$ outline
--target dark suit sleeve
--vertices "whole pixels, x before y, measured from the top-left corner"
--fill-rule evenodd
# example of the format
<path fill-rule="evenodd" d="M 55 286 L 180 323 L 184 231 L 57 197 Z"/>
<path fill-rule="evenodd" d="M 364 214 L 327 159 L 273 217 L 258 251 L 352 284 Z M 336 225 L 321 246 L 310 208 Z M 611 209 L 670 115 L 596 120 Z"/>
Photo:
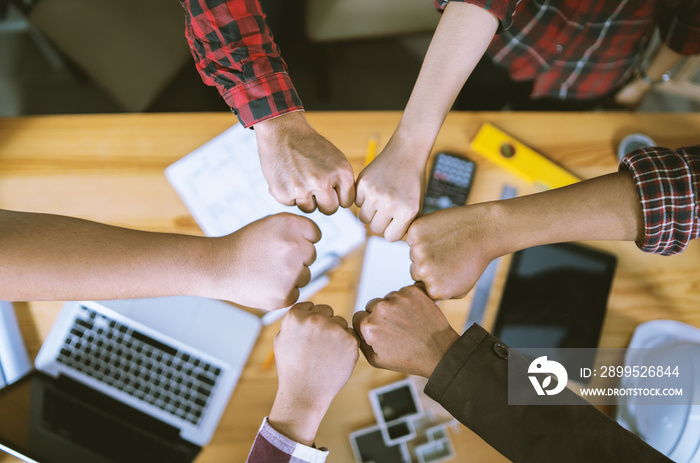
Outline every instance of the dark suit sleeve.
<path fill-rule="evenodd" d="M 529 363 L 475 323 L 467 330 L 446 355 L 436 369 L 425 388 L 426 394 L 438 402 L 457 419 L 477 434 L 496 450 L 514 462 L 583 462 L 600 461 L 670 462 L 670 460 L 568 389 L 559 394 L 571 394 L 567 399 L 585 402 L 580 405 L 508 405 L 508 370 L 526 372 Z"/>

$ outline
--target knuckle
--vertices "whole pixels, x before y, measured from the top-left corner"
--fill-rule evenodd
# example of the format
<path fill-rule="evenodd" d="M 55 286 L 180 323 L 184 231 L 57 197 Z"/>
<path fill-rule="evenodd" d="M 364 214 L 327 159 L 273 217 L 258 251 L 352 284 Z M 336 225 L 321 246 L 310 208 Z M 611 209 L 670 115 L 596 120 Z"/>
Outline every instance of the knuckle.
<path fill-rule="evenodd" d="M 425 228 L 423 220 L 420 217 L 411 224 L 408 230 L 409 235 L 414 239 L 419 240 L 423 235 L 424 228 Z"/>
<path fill-rule="evenodd" d="M 414 263 L 418 265 L 422 263 L 425 259 L 426 253 L 425 246 L 422 244 L 414 244 L 410 250 L 410 255 L 411 259 Z"/>
<path fill-rule="evenodd" d="M 295 258 L 299 248 L 299 244 L 295 239 L 288 238 L 281 241 L 278 245 L 277 250 L 281 256 L 283 256 L 284 261 L 287 266 L 293 267 L 298 259 Z"/>
<path fill-rule="evenodd" d="M 346 346 L 348 350 L 356 352 L 359 347 L 359 341 L 357 337 L 349 333 L 346 333 L 346 337 L 345 337 L 347 344 L 347 346 Z"/>
<path fill-rule="evenodd" d="M 422 278 L 422 274 L 420 270 L 420 267 L 414 263 L 412 263 L 409 270 L 410 274 L 414 281 L 420 281 Z"/>
<path fill-rule="evenodd" d="M 370 224 L 370 230 L 374 233 L 379 234 L 383 232 L 384 231 L 381 227 L 381 224 L 377 224 L 379 223 L 375 221 L 372 221 Z"/>
<path fill-rule="evenodd" d="M 362 337 L 368 345 L 372 345 L 375 337 L 376 327 L 371 318 L 367 318 L 363 323 L 360 329 Z"/>
<path fill-rule="evenodd" d="M 283 303 L 283 307 L 289 306 L 298 300 L 300 294 L 298 289 L 297 288 L 293 288 L 283 299 L 282 297 Z"/>
<path fill-rule="evenodd" d="M 295 226 L 298 221 L 302 217 L 292 213 L 288 212 L 281 212 L 274 216 L 279 223 L 280 227 L 284 229 L 283 231 Z"/>
<path fill-rule="evenodd" d="M 354 173 L 351 165 L 346 161 L 343 167 L 338 173 L 338 179 L 340 183 L 354 183 Z"/>
<path fill-rule="evenodd" d="M 432 299 L 443 299 L 445 292 L 443 288 L 441 288 L 438 284 L 426 282 L 426 292 L 428 296 Z"/>
<path fill-rule="evenodd" d="M 318 313 L 314 312 L 307 317 L 307 321 L 312 325 L 318 326 L 324 324 L 326 320 L 326 317 Z"/>
<path fill-rule="evenodd" d="M 269 194 L 279 201 L 291 199 L 285 190 L 281 188 L 276 184 L 271 184 L 268 186 L 268 190 Z"/>
<path fill-rule="evenodd" d="M 368 362 L 372 367 L 377 368 L 381 368 L 376 358 L 376 356 L 372 355 L 368 355 L 370 356 L 366 356 L 366 358 Z"/>
<path fill-rule="evenodd" d="M 407 204 L 402 202 L 397 208 L 397 212 L 396 214 L 397 218 L 401 221 L 405 223 L 411 221 L 417 215 L 419 211 L 419 207 L 415 205 L 411 204 Z"/>

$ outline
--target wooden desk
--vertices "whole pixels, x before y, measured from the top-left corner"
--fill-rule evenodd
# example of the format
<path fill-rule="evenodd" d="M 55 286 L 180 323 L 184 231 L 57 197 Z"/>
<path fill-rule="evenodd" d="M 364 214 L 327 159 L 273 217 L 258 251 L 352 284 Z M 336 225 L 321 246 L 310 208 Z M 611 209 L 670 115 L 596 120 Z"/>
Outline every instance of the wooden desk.
<path fill-rule="evenodd" d="M 164 168 L 215 136 L 235 122 L 230 114 L 201 114 L 56 116 L 0 119 L 0 208 L 70 215 L 140 229 L 198 234 L 202 233 L 164 176 Z M 700 143 L 700 114 L 665 114 L 589 113 L 585 114 L 519 113 L 453 113 L 448 116 L 434 149 L 468 154 L 467 145 L 482 121 L 489 121 L 586 179 L 616 170 L 616 144 L 631 132 L 645 132 L 663 146 L 676 147 Z M 700 327 L 700 243 L 694 243 L 681 255 L 668 258 L 641 253 L 633 243 L 602 242 L 593 244 L 619 255 L 619 262 L 601 342 L 602 347 L 624 347 L 638 324 L 652 319 L 671 318 Z M 264 329 L 212 442 L 203 450 L 198 462 L 244 462 L 261 420 L 270 410 L 276 387 L 276 371 L 261 369 L 280 322 Z M 334 401 L 318 433 L 317 443 L 331 448 L 329 462 L 352 462 L 348 433 L 374 423 L 366 391 L 402 378 L 399 374 L 373 369 L 361 358 L 349 383 Z M 361 171 L 369 136 L 377 134 L 381 150 L 400 119 L 399 112 L 355 112 L 351 113 L 308 113 L 309 122 L 347 155 L 357 174 Z M 357 250 L 332 276 L 330 284 L 313 299 L 332 305 L 338 314 L 351 315 L 361 263 L 362 250 Z M 22 332 L 31 356 L 35 356 L 61 306 L 60 302 L 16 303 Z M 521 194 L 537 190 L 475 155 L 470 155 L 479 165 L 469 202 L 497 199 L 504 181 L 516 185 Z M 462 461 L 501 461 L 505 460 L 465 427 L 451 436 Z M 454 327 L 460 331 L 471 301 L 469 296 L 464 300 L 440 303 Z M 504 276 L 505 264 L 500 267 L 484 324 L 489 329 Z M 0 456 L 0 462 L 15 461 L 10 457 Z"/>

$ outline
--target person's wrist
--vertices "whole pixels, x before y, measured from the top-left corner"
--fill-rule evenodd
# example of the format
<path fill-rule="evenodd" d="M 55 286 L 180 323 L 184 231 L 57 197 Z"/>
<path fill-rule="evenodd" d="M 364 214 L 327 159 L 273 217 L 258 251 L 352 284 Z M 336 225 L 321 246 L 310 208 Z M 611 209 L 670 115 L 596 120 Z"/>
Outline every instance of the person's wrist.
<path fill-rule="evenodd" d="M 430 378 L 439 364 L 448 352 L 460 337 L 456 331 L 450 327 L 442 332 L 436 334 L 434 347 L 431 351 L 421 376 L 426 378 Z"/>
<path fill-rule="evenodd" d="M 642 65 L 638 71 L 638 75 L 640 80 L 645 84 L 650 87 L 656 84 L 669 81 L 672 75 L 668 72 L 664 72 L 659 75 L 650 74 Z"/>
<path fill-rule="evenodd" d="M 283 132 L 306 130 L 311 129 L 302 111 L 293 111 L 260 122 L 253 126 L 257 136 L 261 136 L 265 137 L 276 136 Z"/>
<path fill-rule="evenodd" d="M 305 398 L 293 393 L 286 392 L 279 388 L 268 418 L 270 425 L 276 430 L 291 439 L 304 445 L 312 446 L 319 426 L 329 406 L 321 398 Z"/>
<path fill-rule="evenodd" d="M 389 143 L 393 147 L 392 152 L 401 157 L 403 162 L 407 161 L 412 162 L 418 167 L 424 168 L 426 164 L 434 143 L 436 135 L 418 124 L 414 124 L 401 120 Z"/>
<path fill-rule="evenodd" d="M 185 235 L 171 234 L 164 246 L 166 247 L 165 254 L 170 254 L 171 258 L 164 262 L 163 272 L 159 275 L 170 287 L 171 294 L 206 296 L 211 286 L 209 271 L 206 264 L 210 261 L 209 252 L 210 245 L 207 238 Z"/>
<path fill-rule="evenodd" d="M 463 207 L 468 208 L 470 212 L 464 216 L 470 221 L 469 228 L 479 227 L 478 233 L 470 233 L 469 242 L 479 238 L 482 242 L 477 246 L 489 261 L 512 252 L 518 248 L 515 240 L 523 239 L 518 232 L 520 224 L 513 219 L 513 211 L 511 205 L 504 201 L 492 201 Z"/>
<path fill-rule="evenodd" d="M 192 283 L 192 294 L 197 296 L 234 301 L 236 298 L 234 294 L 226 293 L 227 289 L 240 287 L 224 269 L 224 265 L 230 264 L 231 259 L 235 258 L 232 254 L 233 241 L 235 238 L 235 234 L 223 237 L 193 237 L 196 241 L 192 244 L 191 251 L 193 263 L 190 270 L 189 279 Z"/>

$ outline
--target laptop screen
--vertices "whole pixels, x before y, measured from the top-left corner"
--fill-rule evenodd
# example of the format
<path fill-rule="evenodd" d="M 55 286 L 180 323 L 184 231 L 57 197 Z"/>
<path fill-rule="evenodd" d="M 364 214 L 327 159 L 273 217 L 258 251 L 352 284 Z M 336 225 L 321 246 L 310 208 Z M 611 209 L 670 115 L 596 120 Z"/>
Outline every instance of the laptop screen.
<path fill-rule="evenodd" d="M 26 458 L 44 463 L 77 463 L 150 462 L 154 461 L 191 462 L 197 455 L 199 448 L 181 439 L 177 430 L 106 396 L 66 378 L 55 379 L 35 371 L 15 384 L 0 391 L 0 444 Z"/>

